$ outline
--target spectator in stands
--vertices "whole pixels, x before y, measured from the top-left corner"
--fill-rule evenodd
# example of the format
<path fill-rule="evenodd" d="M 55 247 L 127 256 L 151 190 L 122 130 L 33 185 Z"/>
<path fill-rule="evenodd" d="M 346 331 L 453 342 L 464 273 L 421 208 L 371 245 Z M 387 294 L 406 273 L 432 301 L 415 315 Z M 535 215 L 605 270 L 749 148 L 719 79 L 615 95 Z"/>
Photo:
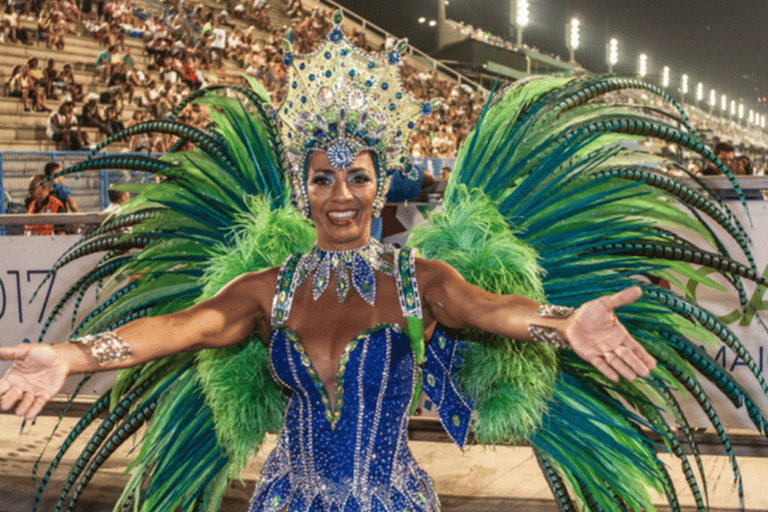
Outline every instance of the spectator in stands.
<path fill-rule="evenodd" d="M 440 175 L 440 179 L 443 180 L 448 180 L 450 177 L 452 171 L 451 167 L 445 166 L 441 168 Z"/>
<path fill-rule="evenodd" d="M 46 68 L 42 70 L 43 74 L 41 84 L 45 91 L 45 94 L 48 99 L 58 99 L 56 84 L 58 80 L 59 73 L 55 68 L 55 60 L 51 58 L 52 59 L 48 59 Z"/>
<path fill-rule="evenodd" d="M 754 171 L 751 160 L 747 155 L 742 155 L 734 158 L 729 168 L 732 174 L 739 176 L 753 175 Z"/>
<path fill-rule="evenodd" d="M 73 150 L 79 150 L 84 148 L 88 145 L 86 132 L 79 127 L 77 119 L 73 112 L 74 108 L 74 102 L 68 101 L 64 101 L 59 107 L 57 111 L 52 113 L 49 117 L 46 133 L 49 139 L 55 141 L 58 149 Z"/>
<path fill-rule="evenodd" d="M 59 176 L 50 181 L 51 188 L 50 190 L 50 194 L 59 200 L 64 206 L 65 211 L 75 213 L 79 213 L 79 209 L 72 195 L 71 189 L 63 184 L 63 177 Z M 55 174 L 62 170 L 61 164 L 56 162 L 48 162 L 44 168 L 44 173 L 46 177 L 50 179 Z"/>
<path fill-rule="evenodd" d="M 69 101 L 80 102 L 84 100 L 84 95 L 82 85 L 76 82 L 76 81 L 71 63 L 65 63 L 61 73 L 59 76 L 59 80 L 63 85 L 65 94 L 67 95 Z"/>
<path fill-rule="evenodd" d="M 26 30 L 20 26 L 19 14 L 15 11 L 13 2 L 9 2 L 5 11 L 5 15 L 2 24 L 2 31 L 5 39 L 11 42 L 21 42 L 28 45 L 34 44 L 33 43 Z"/>
<path fill-rule="evenodd" d="M 735 150 L 734 146 L 727 142 L 720 142 L 715 145 L 713 151 L 714 155 L 721 161 L 726 168 L 729 168 L 734 158 Z M 701 174 L 706 175 L 717 175 L 721 174 L 721 170 L 713 165 L 713 164 L 709 163 L 702 169 Z"/>
<path fill-rule="evenodd" d="M 94 66 L 97 71 L 102 70 L 103 81 L 106 82 L 108 78 L 113 72 L 115 63 L 117 65 L 117 56 L 118 50 L 116 45 L 110 45 L 107 49 L 102 51 L 97 57 Z"/>
<path fill-rule="evenodd" d="M 12 77 L 9 83 L 9 95 L 21 98 L 24 110 L 30 111 L 28 100 L 31 98 L 37 111 L 43 111 L 50 112 L 45 103 L 45 95 L 40 86 L 32 77 L 28 65 L 22 65 L 19 69 L 15 76 Z"/>
<path fill-rule="evenodd" d="M 81 126 L 85 126 L 98 127 L 103 134 L 110 136 L 114 134 L 109 123 L 102 116 L 99 110 L 98 103 L 99 95 L 91 92 L 88 96 L 87 101 L 83 106 L 80 120 Z"/>
<path fill-rule="evenodd" d="M 45 182 L 38 186 L 46 178 L 44 174 L 36 174 L 31 180 L 29 190 L 30 201 L 27 210 L 27 214 L 58 213 L 63 213 L 65 210 L 63 203 L 51 194 L 51 182 Z M 54 231 L 54 224 L 37 224 L 35 225 L 27 225 L 25 228 L 28 234 L 41 235 L 52 235 Z"/>
<path fill-rule="evenodd" d="M 125 53 L 122 58 L 122 62 L 126 65 L 127 70 L 131 70 L 133 69 L 135 65 L 135 61 L 132 55 L 132 51 L 130 47 L 126 47 L 128 48 L 125 48 Z"/>
<path fill-rule="evenodd" d="M 147 76 L 145 72 L 137 67 L 132 68 L 134 69 L 129 69 L 127 73 L 127 82 L 126 86 L 128 93 L 128 103 L 132 104 L 137 87 L 147 87 Z"/>
<path fill-rule="evenodd" d="M 50 17 L 50 24 L 48 30 L 48 35 L 46 42 L 49 47 L 53 47 L 60 51 L 63 51 L 65 47 L 64 36 L 67 31 L 67 24 L 62 13 L 53 11 Z"/>
<path fill-rule="evenodd" d="M 108 191 L 109 205 L 103 211 L 103 213 L 107 213 L 111 212 L 115 210 L 121 205 L 130 199 L 130 193 L 124 191 L 120 191 L 113 189 L 115 188 L 110 187 Z"/>
<path fill-rule="evenodd" d="M 124 129 L 124 124 L 122 121 L 122 117 L 123 109 L 117 98 L 113 98 L 104 110 L 104 118 L 109 125 L 113 133 L 116 133 Z"/>

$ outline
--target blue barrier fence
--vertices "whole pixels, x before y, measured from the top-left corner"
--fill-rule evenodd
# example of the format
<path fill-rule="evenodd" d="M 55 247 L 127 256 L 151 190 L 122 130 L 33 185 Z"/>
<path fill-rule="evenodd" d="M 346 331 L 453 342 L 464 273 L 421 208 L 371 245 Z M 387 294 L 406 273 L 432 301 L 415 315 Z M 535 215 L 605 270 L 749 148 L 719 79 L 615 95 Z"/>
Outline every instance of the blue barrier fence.
<path fill-rule="evenodd" d="M 0 195 L 3 199 L 0 203 L 0 213 L 26 213 L 24 203 L 28 193 L 30 179 L 36 174 L 42 173 L 46 164 L 50 162 L 58 162 L 65 168 L 78 163 L 88 158 L 90 151 L 74 152 L 68 151 L 34 152 L 30 151 L 22 152 L 0 151 Z M 109 204 L 108 194 L 109 186 L 115 184 L 140 182 L 149 180 L 149 174 L 117 170 L 103 169 L 99 171 L 90 171 L 64 177 L 64 184 L 72 190 L 73 196 L 81 211 L 101 211 Z"/>

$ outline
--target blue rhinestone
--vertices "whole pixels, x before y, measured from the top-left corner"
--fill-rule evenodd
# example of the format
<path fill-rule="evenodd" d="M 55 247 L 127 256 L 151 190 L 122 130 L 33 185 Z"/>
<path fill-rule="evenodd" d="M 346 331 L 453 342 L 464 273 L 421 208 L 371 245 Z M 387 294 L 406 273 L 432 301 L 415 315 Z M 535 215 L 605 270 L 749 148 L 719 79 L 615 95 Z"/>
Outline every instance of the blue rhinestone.
<path fill-rule="evenodd" d="M 304 64 L 303 62 L 299 64 L 299 69 L 303 70 L 304 68 L 305 70 L 305 62 Z"/>
<path fill-rule="evenodd" d="M 374 69 L 376 65 L 375 62 L 371 61 L 368 64 L 368 68 L 370 69 Z"/>
<path fill-rule="evenodd" d="M 400 60 L 400 56 L 398 50 L 394 50 L 389 53 L 389 60 L 390 64 L 394 65 L 398 64 Z"/>
<path fill-rule="evenodd" d="M 388 108 L 389 108 L 390 111 L 394 111 L 396 108 L 395 104 L 394 103 L 390 103 Z"/>
<path fill-rule="evenodd" d="M 288 106 L 292 108 L 293 107 L 293 103 L 294 102 L 290 101 L 288 102 Z"/>
<path fill-rule="evenodd" d="M 315 79 L 315 75 L 313 74 L 309 74 L 308 78 L 310 81 L 314 81 Z"/>
<path fill-rule="evenodd" d="M 341 56 L 345 56 L 349 53 L 347 49 L 343 49 L 339 51 Z"/>
<path fill-rule="evenodd" d="M 302 104 L 306 103 L 307 99 L 306 96 L 302 96 L 300 99 L 300 100 Z"/>
<path fill-rule="evenodd" d="M 326 59 L 330 59 L 332 55 L 330 51 L 326 51 L 324 54 L 324 56 Z"/>
<path fill-rule="evenodd" d="M 366 80 L 365 85 L 367 87 L 372 87 L 373 83 L 371 80 Z"/>
<path fill-rule="evenodd" d="M 402 136 L 402 131 L 400 130 L 399 129 L 396 133 L 396 137 L 398 137 Z"/>
<path fill-rule="evenodd" d="M 289 52 L 284 55 L 284 63 L 286 66 L 290 66 L 292 64 L 293 60 L 293 55 Z"/>
<path fill-rule="evenodd" d="M 349 74 L 350 77 L 353 78 L 355 77 L 356 73 L 354 69 L 351 69 L 348 74 Z"/>
<path fill-rule="evenodd" d="M 407 159 L 407 158 L 403 156 L 404 157 L 400 157 L 400 163 L 405 163 Z"/>
<path fill-rule="evenodd" d="M 409 129 L 413 129 L 415 125 L 412 121 L 410 122 L 409 122 L 407 126 L 408 126 Z"/>
<path fill-rule="evenodd" d="M 381 85 L 382 90 L 387 90 L 388 88 L 388 84 L 387 82 L 383 82 Z"/>
<path fill-rule="evenodd" d="M 403 93 L 401 92 L 397 92 L 399 93 L 396 93 L 395 97 L 398 99 L 402 99 L 403 95 Z"/>
<path fill-rule="evenodd" d="M 326 70 L 325 72 L 325 76 L 327 77 L 331 77 L 332 73 L 330 70 Z"/>
<path fill-rule="evenodd" d="M 294 88 L 297 88 L 297 84 L 298 85 L 296 81 L 293 81 L 291 85 L 293 89 Z"/>
<path fill-rule="evenodd" d="M 426 116 L 427 115 L 429 115 L 432 111 L 432 105 L 428 102 L 424 102 L 422 106 L 422 114 Z"/>
<path fill-rule="evenodd" d="M 342 37 L 343 36 L 343 32 L 339 29 L 338 28 L 334 28 L 330 33 L 329 35 L 329 39 L 334 42 L 335 42 L 339 41 Z"/>
<path fill-rule="evenodd" d="M 285 108 L 284 111 L 285 114 L 288 114 L 289 110 L 288 108 Z"/>

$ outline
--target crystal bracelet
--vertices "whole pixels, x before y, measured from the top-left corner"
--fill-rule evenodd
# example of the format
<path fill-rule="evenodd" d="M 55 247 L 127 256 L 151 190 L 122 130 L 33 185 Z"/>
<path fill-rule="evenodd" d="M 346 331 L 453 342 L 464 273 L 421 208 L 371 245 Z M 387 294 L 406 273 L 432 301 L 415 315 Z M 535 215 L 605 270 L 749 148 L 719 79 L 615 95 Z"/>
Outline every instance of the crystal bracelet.
<path fill-rule="evenodd" d="M 556 328 L 532 324 L 528 328 L 530 334 L 535 341 L 559 348 L 569 348 L 569 345 L 563 336 Z M 537 312 L 538 315 L 543 318 L 554 318 L 561 319 L 569 317 L 575 310 L 575 308 L 550 304 L 541 304 Z"/>
<path fill-rule="evenodd" d="M 75 343 L 80 343 L 88 347 L 91 353 L 101 367 L 111 363 L 126 360 L 132 356 L 132 351 L 129 345 L 119 336 L 113 331 L 109 331 L 93 335 L 87 335 L 72 341 Z"/>
<path fill-rule="evenodd" d="M 528 330 L 534 341 L 540 342 L 558 348 L 569 348 L 569 344 L 562 335 L 556 328 L 537 325 L 529 325 Z"/>

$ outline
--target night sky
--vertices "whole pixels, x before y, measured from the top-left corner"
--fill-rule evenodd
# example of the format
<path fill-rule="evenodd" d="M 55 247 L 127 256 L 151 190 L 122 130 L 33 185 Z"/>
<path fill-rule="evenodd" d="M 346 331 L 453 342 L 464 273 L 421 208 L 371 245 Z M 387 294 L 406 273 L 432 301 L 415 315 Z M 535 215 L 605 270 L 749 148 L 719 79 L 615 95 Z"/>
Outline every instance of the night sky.
<path fill-rule="evenodd" d="M 612 36 L 619 40 L 619 62 L 613 70 L 619 72 L 635 72 L 638 55 L 643 52 L 649 56 L 649 81 L 659 84 L 662 66 L 671 67 L 672 85 L 684 72 L 689 75 L 690 91 L 688 99 L 692 101 L 697 81 L 704 84 L 705 103 L 712 88 L 717 91 L 719 109 L 720 95 L 725 93 L 729 100 L 743 98 L 746 112 L 751 108 L 768 115 L 764 97 L 768 95 L 768 45 L 765 41 L 768 30 L 768 0 L 530 0 L 530 25 L 524 30 L 524 42 L 567 60 L 568 51 L 565 45 L 565 24 L 573 15 L 581 20 L 581 47 L 576 53 L 576 60 L 591 72 L 606 72 L 605 45 Z M 416 46 L 429 53 L 435 49 L 436 30 L 415 21 L 421 16 L 431 19 L 437 19 L 437 0 L 339 0 L 341 4 L 378 24 L 398 37 L 407 37 Z M 514 41 L 514 36 L 509 36 L 509 0 L 448 0 L 447 18 L 463 21 Z"/>

